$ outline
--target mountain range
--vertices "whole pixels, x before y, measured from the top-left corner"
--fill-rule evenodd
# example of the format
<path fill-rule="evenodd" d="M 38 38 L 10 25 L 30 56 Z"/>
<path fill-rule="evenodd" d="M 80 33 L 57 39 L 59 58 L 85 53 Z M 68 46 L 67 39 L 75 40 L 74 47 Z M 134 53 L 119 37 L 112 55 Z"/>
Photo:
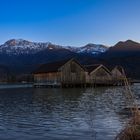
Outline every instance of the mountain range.
<path fill-rule="evenodd" d="M 140 43 L 130 40 L 125 41 L 121 41 L 116 44 L 113 46 L 108 46 L 100 44 L 94 44 L 90 43 L 84 46 L 78 47 L 66 46 L 56 45 L 52 43 L 48 42 L 44 43 L 31 42 L 26 40 L 20 39 L 11 39 L 0 46 L 0 70 L 6 67 L 6 71 L 8 68 L 8 72 L 15 75 L 28 74 L 30 73 L 40 65 L 45 63 L 71 58 L 75 58 L 81 62 L 83 64 L 94 64 L 101 63 L 108 66 L 121 65 L 124 67 L 127 73 L 130 77 L 136 78 L 140 78 L 140 73 L 139 75 L 140 67 Z"/>
<path fill-rule="evenodd" d="M 64 46 L 56 45 L 49 42 L 43 43 L 31 42 L 26 40 L 20 39 L 12 39 L 10 40 L 9 40 L 2 45 L 0 45 L 0 53 L 3 53 L 11 55 L 12 53 L 12 55 L 29 54 L 34 54 L 44 50 L 54 50 L 65 49 L 75 53 L 81 53 L 98 54 L 104 52 L 108 49 L 108 47 L 104 45 L 98 44 L 94 44 L 90 43 L 84 46 L 80 47 Z"/>

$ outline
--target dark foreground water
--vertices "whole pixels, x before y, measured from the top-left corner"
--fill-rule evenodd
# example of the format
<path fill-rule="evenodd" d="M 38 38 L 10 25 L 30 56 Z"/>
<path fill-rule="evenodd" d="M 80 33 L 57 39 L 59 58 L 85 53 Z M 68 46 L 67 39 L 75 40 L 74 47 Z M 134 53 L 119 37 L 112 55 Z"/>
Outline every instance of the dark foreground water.
<path fill-rule="evenodd" d="M 95 140 L 113 140 L 120 131 L 125 125 L 128 120 L 128 114 L 123 109 L 127 103 L 126 99 L 124 95 L 124 89 L 121 87 L 109 88 L 83 89 L 37 89 L 29 88 L 7 89 L 0 89 L 0 140 L 6 140 L 4 139 L 13 140 Z M 137 100 L 139 100 L 140 90 L 140 85 L 138 84 L 131 87 L 137 96 Z"/>

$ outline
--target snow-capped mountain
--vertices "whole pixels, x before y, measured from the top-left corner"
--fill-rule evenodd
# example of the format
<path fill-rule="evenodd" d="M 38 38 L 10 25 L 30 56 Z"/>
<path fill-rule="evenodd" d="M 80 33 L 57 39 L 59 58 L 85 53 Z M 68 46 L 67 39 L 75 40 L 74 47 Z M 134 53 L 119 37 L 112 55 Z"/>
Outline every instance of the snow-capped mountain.
<path fill-rule="evenodd" d="M 50 43 L 49 42 L 45 43 L 40 43 L 32 42 L 20 39 L 12 39 L 6 42 L 2 45 L 0 47 L 0 53 L 13 54 L 27 54 L 31 53 L 32 54 L 38 52 L 47 48 Z"/>
<path fill-rule="evenodd" d="M 78 53 L 82 53 L 95 54 L 99 54 L 104 52 L 108 50 L 109 47 L 108 47 L 104 45 L 98 44 L 94 44 L 90 43 L 86 45 L 81 47 L 70 47 L 72 46 L 62 47 L 65 48 L 73 52 Z"/>
<path fill-rule="evenodd" d="M 81 53 L 88 53 L 95 54 L 102 53 L 106 51 L 107 51 L 108 48 L 106 48 L 108 47 L 100 44 L 90 44 L 92 43 L 88 44 L 85 46 L 78 48 L 78 51 L 76 52 Z"/>
<path fill-rule="evenodd" d="M 90 44 L 85 45 L 87 46 L 79 47 L 63 46 L 53 44 L 49 42 L 43 43 L 31 42 L 26 40 L 20 39 L 12 39 L 6 42 L 2 45 L 0 47 L 0 53 L 5 53 L 10 55 L 11 54 L 17 55 L 20 54 L 34 54 L 40 51 L 46 50 L 47 49 L 51 50 L 62 49 L 66 49 L 72 52 L 77 53 L 84 53 L 95 54 L 105 52 L 108 48 L 106 46 L 102 45 Z"/>

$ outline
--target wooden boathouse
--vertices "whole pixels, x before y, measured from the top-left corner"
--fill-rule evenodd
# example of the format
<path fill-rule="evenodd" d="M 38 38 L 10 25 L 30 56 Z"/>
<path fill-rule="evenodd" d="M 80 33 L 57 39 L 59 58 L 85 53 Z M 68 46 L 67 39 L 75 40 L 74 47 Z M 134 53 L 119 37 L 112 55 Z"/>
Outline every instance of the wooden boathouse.
<path fill-rule="evenodd" d="M 111 85 L 112 83 L 112 77 L 111 73 L 104 65 L 100 64 L 96 64 L 94 65 L 87 65 L 85 66 L 86 72 L 86 83 L 89 85 L 103 85 L 101 86 L 105 85 L 108 86 L 106 85 Z"/>
<path fill-rule="evenodd" d="M 56 61 L 58 62 L 49 63 L 41 65 L 34 73 L 34 86 L 37 87 L 49 87 L 47 86 L 54 87 L 68 87 L 79 86 L 83 86 L 86 82 L 85 72 L 85 68 L 77 61 L 74 59 L 69 59 L 71 60 Z"/>
<path fill-rule="evenodd" d="M 114 67 L 111 69 L 110 69 L 112 76 L 112 81 L 113 85 L 124 85 L 125 74 L 124 69 L 120 66 L 116 66 Z M 129 79 L 128 78 L 128 80 L 129 80 Z"/>
<path fill-rule="evenodd" d="M 80 64 L 77 60 L 73 59 L 68 59 L 70 60 L 66 60 L 49 63 L 41 65 L 34 73 L 34 86 L 37 87 L 79 87 L 94 86 L 98 85 L 99 86 L 104 86 L 123 85 L 124 75 L 124 73 L 122 67 L 116 66 L 112 68 L 109 67 L 109 68 L 101 64 L 85 65 L 84 66 Z"/>

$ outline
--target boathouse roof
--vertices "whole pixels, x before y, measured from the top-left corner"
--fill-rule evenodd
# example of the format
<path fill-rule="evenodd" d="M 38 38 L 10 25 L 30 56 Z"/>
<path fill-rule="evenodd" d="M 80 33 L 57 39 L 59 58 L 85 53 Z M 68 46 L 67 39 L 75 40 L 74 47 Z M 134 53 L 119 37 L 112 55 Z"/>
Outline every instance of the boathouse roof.
<path fill-rule="evenodd" d="M 123 75 L 124 71 L 124 68 L 120 65 L 107 65 L 109 64 L 105 65 L 106 68 L 110 70 L 111 73 L 114 69 L 115 69 L 119 70 Z"/>
<path fill-rule="evenodd" d="M 53 72 L 57 72 L 59 68 L 69 61 L 71 59 L 66 59 L 68 60 L 57 61 L 53 62 L 40 65 L 40 67 L 39 67 L 33 72 L 34 74 L 41 73 L 46 73 Z"/>
<path fill-rule="evenodd" d="M 123 75 L 124 71 L 124 68 L 122 66 L 118 65 L 116 66 L 111 70 L 116 69 L 118 69 Z"/>
<path fill-rule="evenodd" d="M 86 70 L 86 71 L 90 73 L 91 72 L 101 65 L 102 64 L 94 64 L 92 65 L 86 65 L 84 66 Z"/>
<path fill-rule="evenodd" d="M 58 72 L 59 68 L 66 64 L 66 63 L 70 61 L 74 61 L 75 62 L 79 65 L 84 69 L 84 68 L 78 61 L 73 58 L 72 59 L 68 59 L 60 61 L 57 61 L 49 63 L 43 64 L 39 67 L 33 72 L 34 74 L 47 73 L 54 72 Z"/>
<path fill-rule="evenodd" d="M 104 66 L 105 65 L 99 64 L 94 64 L 92 65 L 86 65 L 84 66 L 87 72 L 90 73 L 95 70 L 101 67 L 107 71 L 108 73 L 112 73 L 108 70 L 109 69 Z"/>

